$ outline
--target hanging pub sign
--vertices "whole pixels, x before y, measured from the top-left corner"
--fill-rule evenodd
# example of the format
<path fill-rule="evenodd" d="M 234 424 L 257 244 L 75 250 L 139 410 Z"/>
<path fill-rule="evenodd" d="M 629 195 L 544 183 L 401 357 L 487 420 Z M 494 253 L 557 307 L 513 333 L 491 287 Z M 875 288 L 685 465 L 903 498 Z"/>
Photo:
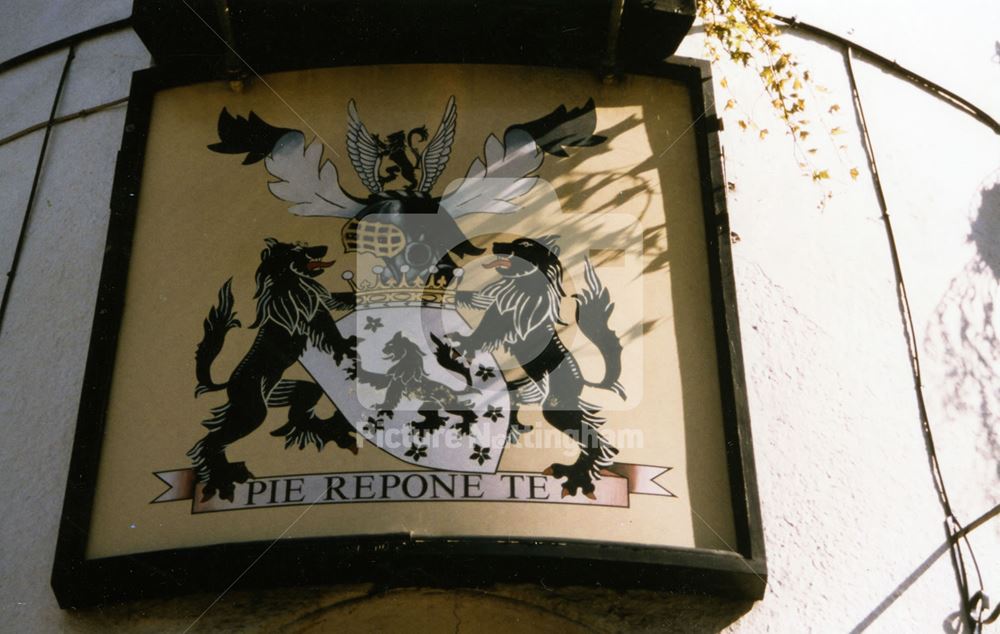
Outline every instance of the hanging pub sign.
<path fill-rule="evenodd" d="M 53 583 L 63 605 L 82 605 L 133 596 L 224 588 L 238 578 L 249 585 L 377 580 L 394 584 L 480 583 L 509 580 L 675 588 L 759 598 L 765 574 L 755 494 L 719 168 L 699 67 L 663 64 L 606 85 L 588 71 L 523 66 L 415 64 L 273 72 L 237 93 L 221 82 L 186 83 L 149 70 L 135 77 L 116 185 L 109 241 Z"/>

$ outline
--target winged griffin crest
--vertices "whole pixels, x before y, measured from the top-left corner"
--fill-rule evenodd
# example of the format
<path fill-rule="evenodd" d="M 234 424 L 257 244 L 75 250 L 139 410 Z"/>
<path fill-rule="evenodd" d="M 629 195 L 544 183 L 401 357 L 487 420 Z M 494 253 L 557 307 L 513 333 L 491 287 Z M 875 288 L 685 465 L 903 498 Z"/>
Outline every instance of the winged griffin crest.
<path fill-rule="evenodd" d="M 434 266 L 447 278 L 456 265 L 447 253 L 461 256 L 482 254 L 482 250 L 470 244 L 454 220 L 471 213 L 507 214 L 521 209 L 520 202 L 536 183 L 535 171 L 542 165 L 545 153 L 566 157 L 566 146 L 591 146 L 604 142 L 604 137 L 595 135 L 596 117 L 593 99 L 581 108 L 569 110 L 563 105 L 541 119 L 508 127 L 501 139 L 491 133 L 485 141 L 483 155 L 474 159 L 460 180 L 439 197 L 430 193 L 449 162 L 456 133 L 457 107 L 454 97 L 449 99 L 434 136 L 421 149 L 418 145 L 429 137 L 424 127 L 390 133 L 384 137 L 371 133 L 361 119 L 354 99 L 348 103 L 348 129 L 346 146 L 351 165 L 369 192 L 367 196 L 356 196 L 342 189 L 336 164 L 324 155 L 322 142 L 314 139 L 308 143 L 302 131 L 270 126 L 252 111 L 246 118 L 232 115 L 224 108 L 217 123 L 220 141 L 209 146 L 215 152 L 245 154 L 244 165 L 262 161 L 273 180 L 266 185 L 275 197 L 290 204 L 291 213 L 302 216 L 326 216 L 360 220 L 376 214 L 379 221 L 395 225 L 406 236 L 409 254 L 387 264 L 386 275 L 398 276 L 403 265 L 414 279 Z"/>

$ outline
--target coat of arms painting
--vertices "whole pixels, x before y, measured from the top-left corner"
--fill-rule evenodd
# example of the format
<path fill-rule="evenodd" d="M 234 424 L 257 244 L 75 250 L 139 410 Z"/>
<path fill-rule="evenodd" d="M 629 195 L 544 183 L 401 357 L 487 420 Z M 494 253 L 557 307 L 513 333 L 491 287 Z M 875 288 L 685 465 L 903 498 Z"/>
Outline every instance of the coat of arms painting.
<path fill-rule="evenodd" d="M 198 84 L 159 91 L 152 110 L 88 553 L 95 557 L 237 541 L 388 533 L 576 539 L 731 550 L 734 538 L 697 151 L 688 89 L 667 80 L 638 76 L 607 86 L 584 72 L 489 66 L 399 66 L 316 70 L 274 74 L 236 94 L 222 84 Z"/>

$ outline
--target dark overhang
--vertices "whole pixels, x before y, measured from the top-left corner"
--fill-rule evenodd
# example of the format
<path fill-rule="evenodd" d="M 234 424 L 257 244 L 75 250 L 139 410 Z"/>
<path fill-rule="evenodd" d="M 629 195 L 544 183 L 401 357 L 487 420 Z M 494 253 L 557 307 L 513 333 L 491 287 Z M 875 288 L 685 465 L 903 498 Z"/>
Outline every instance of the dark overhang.
<path fill-rule="evenodd" d="M 407 63 L 417 59 L 425 63 L 497 63 L 589 67 L 612 73 L 625 63 L 661 61 L 673 53 L 694 22 L 694 0 L 229 0 L 135 0 L 133 10 L 134 28 L 152 54 L 156 65 L 177 71 L 214 69 L 220 78 L 252 70 L 258 72 L 338 65 Z"/>

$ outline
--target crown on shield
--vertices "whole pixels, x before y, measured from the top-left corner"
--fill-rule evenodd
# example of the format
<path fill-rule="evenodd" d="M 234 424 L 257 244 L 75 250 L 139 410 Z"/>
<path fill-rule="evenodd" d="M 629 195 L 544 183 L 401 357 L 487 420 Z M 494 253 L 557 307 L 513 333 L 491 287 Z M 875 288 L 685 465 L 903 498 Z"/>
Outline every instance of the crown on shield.
<path fill-rule="evenodd" d="M 441 307 L 455 307 L 457 288 L 464 273 L 461 268 L 453 269 L 449 276 L 441 275 L 435 266 L 431 265 L 424 270 L 413 270 L 408 264 L 403 264 L 396 270 L 385 264 L 376 264 L 364 271 L 346 271 L 341 275 L 352 287 L 355 294 L 356 310 L 390 307 L 416 307 L 434 305 Z M 344 224 L 342 238 L 345 253 L 374 256 L 384 263 L 389 263 L 407 249 L 408 245 L 405 233 L 397 226 L 387 223 L 353 219 Z"/>

